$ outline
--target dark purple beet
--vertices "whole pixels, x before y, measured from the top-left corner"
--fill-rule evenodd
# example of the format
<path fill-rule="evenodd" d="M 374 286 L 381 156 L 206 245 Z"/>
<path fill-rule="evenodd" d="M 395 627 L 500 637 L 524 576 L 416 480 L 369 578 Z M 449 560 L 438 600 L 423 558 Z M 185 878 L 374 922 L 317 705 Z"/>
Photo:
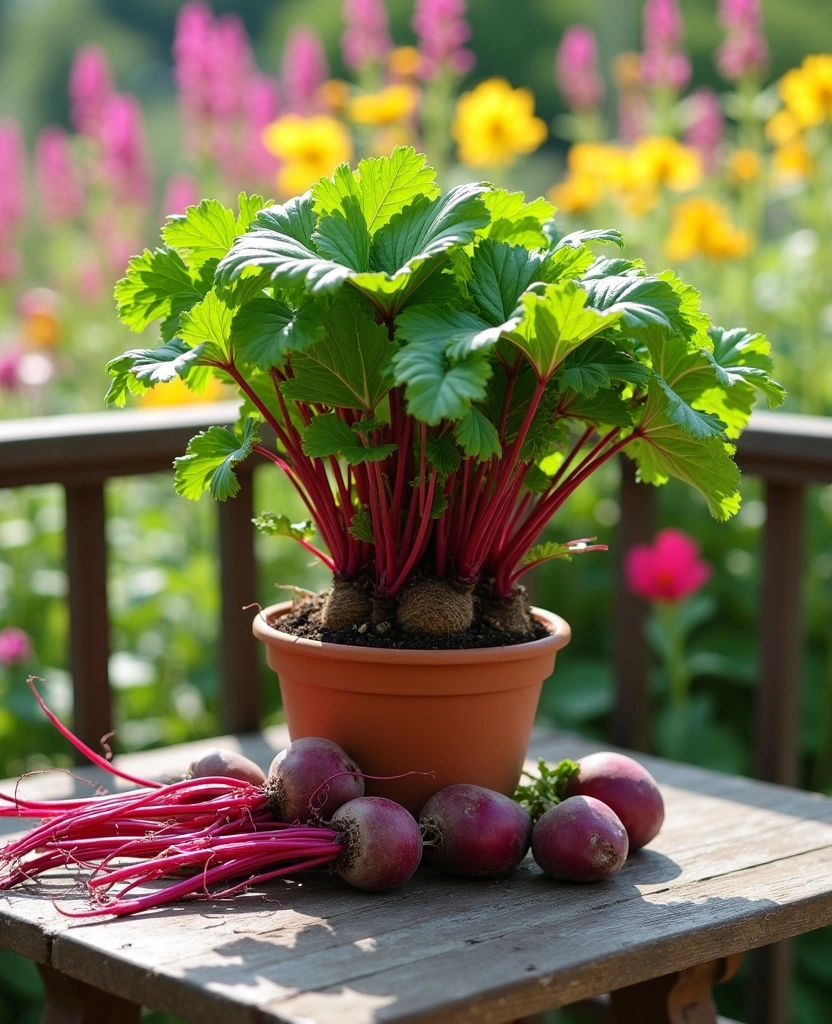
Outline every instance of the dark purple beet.
<path fill-rule="evenodd" d="M 266 788 L 270 808 L 278 819 L 285 822 L 306 821 L 319 816 L 330 816 L 342 805 L 364 794 L 364 780 L 358 767 L 341 747 L 327 739 L 312 737 L 296 739 L 275 757 L 272 763 Z"/>
<path fill-rule="evenodd" d="M 408 810 L 393 801 L 382 797 L 361 797 L 344 804 L 332 815 L 331 827 L 340 833 L 345 852 L 336 864 L 337 872 L 353 887 L 369 892 L 382 891 L 396 887 L 411 877 L 420 863 L 422 854 L 422 838 L 419 826 Z"/>
<path fill-rule="evenodd" d="M 581 795 L 593 797 L 608 805 L 621 820 L 628 834 L 630 849 L 636 850 L 646 845 L 658 834 L 664 819 L 664 804 L 658 785 L 646 768 L 632 758 L 613 752 L 599 752 L 579 759 L 580 773 L 567 784 L 566 796 Z"/>
<path fill-rule="evenodd" d="M 471 784 L 456 784 L 447 787 L 431 797 L 422 809 L 420 820 L 425 832 L 427 857 L 436 867 L 453 874 L 487 877 L 508 873 L 520 863 L 528 850 L 531 832 L 531 819 L 525 810 L 508 796 Z"/>
<path fill-rule="evenodd" d="M 265 773 L 258 765 L 237 751 L 227 749 L 211 748 L 199 757 L 190 767 L 187 776 L 194 778 L 225 777 L 262 786 L 266 780 Z"/>
<path fill-rule="evenodd" d="M 618 872 L 625 862 L 628 851 L 627 834 L 621 821 L 607 805 L 592 797 L 576 796 L 566 799 L 543 814 L 534 827 L 531 843 L 533 856 L 536 862 L 546 874 L 561 880 L 583 882 L 595 881 L 607 878 Z"/>

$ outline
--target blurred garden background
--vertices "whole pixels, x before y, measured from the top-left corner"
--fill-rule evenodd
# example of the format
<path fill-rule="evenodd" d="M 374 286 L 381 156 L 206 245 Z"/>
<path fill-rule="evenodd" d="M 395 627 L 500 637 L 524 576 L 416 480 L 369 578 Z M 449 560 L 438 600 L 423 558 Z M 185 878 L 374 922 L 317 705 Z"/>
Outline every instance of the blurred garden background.
<path fill-rule="evenodd" d="M 696 284 L 716 323 L 739 322 L 770 338 L 790 412 L 832 414 L 832 20 L 823 0 L 466 0 L 142 0 L 0 0 L 0 419 L 103 409 L 107 362 L 134 342 L 115 317 L 112 290 L 132 254 L 157 243 L 160 223 L 206 196 L 229 200 L 242 188 L 279 200 L 299 192 L 340 163 L 410 142 L 425 150 L 445 185 L 477 177 L 548 199 L 558 208 L 561 228 L 618 226 L 628 241 L 626 253 L 674 268 Z M 131 750 L 211 735 L 218 730 L 216 509 L 207 499 L 195 505 L 173 496 L 172 476 L 111 481 L 108 492 L 117 748 Z M 655 593 L 634 573 L 633 588 L 658 599 L 649 635 L 656 652 L 654 741 L 658 753 L 729 771 L 750 773 L 760 534 L 766 511 L 754 481 L 747 482 L 741 513 L 725 526 L 712 522 L 703 501 L 671 483 L 661 494 L 661 524 L 689 535 L 707 566 L 671 595 Z M 71 763 L 67 750 L 37 712 L 24 680 L 35 671 L 53 708 L 70 715 L 62 496 L 58 488 L 0 491 L 0 776 Z M 613 557 L 600 554 L 542 570 L 533 583 L 537 602 L 568 617 L 575 636 L 543 698 L 542 715 L 559 726 L 604 738 L 612 705 L 611 618 Z M 806 601 L 807 656 L 802 680 L 802 783 L 832 794 L 832 486 L 812 492 Z M 815 932 L 799 942 L 793 1014 L 796 1024 L 825 1024 L 832 1016 L 832 936 Z M 593 536 L 615 545 L 617 472 L 612 468 L 573 496 L 557 525 L 557 536 Z M 260 602 L 273 602 L 276 585 L 324 586 L 326 574 L 288 540 L 260 538 Z M 37 1021 L 39 993 L 35 970 L 0 952 L 0 1024 Z M 301 518 L 294 494 L 265 469 L 255 477 L 256 505 Z M 199 394 L 177 379 L 128 404 L 144 407 L 228 398 L 219 390 Z M 743 977 L 720 993 L 722 1012 L 743 1020 L 747 995 Z M 277 686 L 263 671 L 271 722 L 281 720 Z"/>

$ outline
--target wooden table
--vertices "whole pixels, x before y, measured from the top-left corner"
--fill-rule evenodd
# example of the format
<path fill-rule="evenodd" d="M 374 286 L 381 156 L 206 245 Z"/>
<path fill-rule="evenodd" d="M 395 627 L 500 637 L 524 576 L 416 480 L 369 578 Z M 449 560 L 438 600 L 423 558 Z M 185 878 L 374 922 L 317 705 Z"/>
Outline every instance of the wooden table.
<path fill-rule="evenodd" d="M 37 962 L 47 983 L 49 1024 L 136 1024 L 140 1005 L 166 1011 L 195 1024 L 359 1024 L 419 1021 L 500 1024 L 611 991 L 614 1020 L 630 1024 L 714 1021 L 710 986 L 736 969 L 740 952 L 832 923 L 832 799 L 644 757 L 663 787 L 668 812 L 664 829 L 650 848 L 631 857 L 620 874 L 608 882 L 582 886 L 548 881 L 529 859 L 509 879 L 478 881 L 450 879 L 424 867 L 400 890 L 378 895 L 362 894 L 327 876 L 308 876 L 227 901 L 189 903 L 134 917 L 86 924 L 60 916 L 49 897 L 66 907 L 81 907 L 85 901 L 66 874 L 0 896 L 0 945 Z M 170 775 L 181 770 L 207 742 L 122 759 L 136 771 Z M 539 731 L 529 752 L 552 760 L 583 755 L 597 746 L 570 736 Z M 264 765 L 287 740 L 284 731 L 276 728 L 261 735 L 228 740 Z M 49 775 L 27 785 L 53 797 L 69 794 L 74 784 L 65 776 Z M 5 821 L 5 832 L 19 831 L 16 821 Z"/>

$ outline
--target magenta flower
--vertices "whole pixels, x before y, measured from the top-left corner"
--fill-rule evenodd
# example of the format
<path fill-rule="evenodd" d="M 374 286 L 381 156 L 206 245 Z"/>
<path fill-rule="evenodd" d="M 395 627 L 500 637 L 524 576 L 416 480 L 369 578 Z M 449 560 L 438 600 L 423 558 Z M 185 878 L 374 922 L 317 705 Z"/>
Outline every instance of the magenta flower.
<path fill-rule="evenodd" d="M 679 530 L 670 528 L 658 532 L 652 545 L 640 544 L 633 545 L 626 553 L 624 567 L 627 587 L 632 593 L 649 601 L 660 602 L 677 602 L 696 592 L 711 578 L 712 567 L 699 557 L 699 547 L 691 537 Z"/>
<path fill-rule="evenodd" d="M 17 237 L 25 212 L 25 174 L 23 141 L 19 125 L 14 120 L 0 120 L 0 282 L 14 277 L 20 269 L 21 263 Z"/>
<path fill-rule="evenodd" d="M 184 173 L 175 175 L 168 180 L 164 196 L 162 211 L 164 216 L 184 214 L 187 208 L 199 204 L 199 195 L 197 183 L 192 176 Z"/>
<path fill-rule="evenodd" d="M 256 74 L 251 77 L 246 92 L 246 110 L 247 140 L 244 148 L 247 168 L 254 180 L 261 184 L 273 187 L 274 177 L 277 170 L 278 162 L 273 154 L 263 145 L 262 138 L 264 128 L 276 119 L 279 109 L 279 104 L 277 83 L 269 76 L 264 74 Z"/>
<path fill-rule="evenodd" d="M 30 635 L 22 629 L 13 625 L 0 629 L 0 665 L 7 667 L 12 667 L 27 661 L 31 658 L 33 652 Z"/>
<path fill-rule="evenodd" d="M 13 393 L 19 389 L 21 382 L 19 370 L 23 351 L 18 347 L 13 347 L 0 351 L 0 392 Z M 2 259 L 2 253 L 0 253 L 0 259 Z"/>
<path fill-rule="evenodd" d="M 385 59 L 392 48 L 392 42 L 389 34 L 388 21 L 384 0 L 343 0 L 343 18 L 345 27 L 341 39 L 342 52 L 345 64 L 352 69 L 359 70 L 370 65 L 380 64 Z"/>
<path fill-rule="evenodd" d="M 253 57 L 248 36 L 243 23 L 238 16 L 230 14 L 215 19 L 211 44 L 211 56 L 207 69 L 209 85 L 209 103 L 211 112 L 220 123 L 239 116 L 242 108 L 244 94 L 253 66 Z"/>
<path fill-rule="evenodd" d="M 642 25 L 643 47 L 641 71 L 644 84 L 653 88 L 671 88 L 677 91 L 684 89 L 690 79 L 691 73 L 690 61 L 681 48 L 684 32 L 684 26 L 677 0 L 645 0 Z"/>
<path fill-rule="evenodd" d="M 113 93 L 112 74 L 107 56 L 99 47 L 89 46 L 78 51 L 74 59 L 70 73 L 69 85 L 71 121 L 76 130 L 83 134 L 95 137 L 101 125 L 104 109 Z"/>
<path fill-rule="evenodd" d="M 598 70 L 598 47 L 595 35 L 587 26 L 577 24 L 569 27 L 563 36 L 555 57 L 555 75 L 558 86 L 566 104 L 571 109 L 578 112 L 591 110 L 597 107 L 604 95 L 604 81 Z"/>
<path fill-rule="evenodd" d="M 142 111 L 139 102 L 134 96 L 126 94 L 113 94 L 104 108 L 100 132 L 102 154 L 101 167 L 103 176 L 115 199 L 120 202 L 128 202 L 138 206 L 145 206 L 151 197 L 151 176 L 146 144 Z"/>
<path fill-rule="evenodd" d="M 685 141 L 699 152 L 706 168 L 710 171 L 714 167 L 718 150 L 723 138 L 725 125 L 721 105 L 718 94 L 710 88 L 699 88 L 688 97 L 693 116 L 685 134 Z"/>
<path fill-rule="evenodd" d="M 210 107 L 209 103 L 213 31 L 213 15 L 206 3 L 192 2 L 182 5 L 177 18 L 173 45 L 174 75 L 179 91 L 179 102 L 187 114 L 199 118 L 208 113 Z"/>
<path fill-rule="evenodd" d="M 422 58 L 420 76 L 426 79 L 433 79 L 444 70 L 450 70 L 458 74 L 466 74 L 474 65 L 474 54 L 462 45 L 471 37 L 471 30 L 465 18 L 466 10 L 466 0 L 417 0 L 412 26 L 417 36 Z"/>
<path fill-rule="evenodd" d="M 325 51 L 319 35 L 311 28 L 301 26 L 292 31 L 286 44 L 282 66 L 282 93 L 289 112 L 308 113 L 314 108 L 317 89 L 330 74 Z"/>
<path fill-rule="evenodd" d="M 84 202 L 84 194 L 72 153 L 68 134 L 62 127 L 53 125 L 45 128 L 38 137 L 35 147 L 36 176 L 40 206 L 45 219 L 53 223 L 62 224 L 76 219 L 82 213 Z"/>
<path fill-rule="evenodd" d="M 762 14 L 760 0 L 720 0 L 718 20 L 726 32 L 726 37 L 716 53 L 716 64 L 721 74 L 728 80 L 735 81 L 748 74 L 760 73 L 768 66 L 769 51 L 762 24 Z"/>

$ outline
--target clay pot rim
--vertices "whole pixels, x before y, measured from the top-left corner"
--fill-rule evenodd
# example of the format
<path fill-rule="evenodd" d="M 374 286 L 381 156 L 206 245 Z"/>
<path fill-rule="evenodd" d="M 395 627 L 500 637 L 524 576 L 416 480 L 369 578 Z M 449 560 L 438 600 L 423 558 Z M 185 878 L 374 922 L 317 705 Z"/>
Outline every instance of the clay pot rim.
<path fill-rule="evenodd" d="M 471 665 L 487 663 L 523 661 L 555 653 L 567 645 L 571 638 L 571 628 L 563 618 L 544 609 L 532 607 L 531 612 L 534 618 L 548 629 L 550 635 L 536 640 L 518 644 L 469 649 L 446 649 L 438 650 L 358 647 L 303 638 L 279 630 L 268 624 L 270 618 L 287 614 L 293 606 L 293 601 L 285 601 L 266 607 L 253 618 L 253 630 L 254 636 L 270 647 L 331 660 L 399 665 Z"/>

